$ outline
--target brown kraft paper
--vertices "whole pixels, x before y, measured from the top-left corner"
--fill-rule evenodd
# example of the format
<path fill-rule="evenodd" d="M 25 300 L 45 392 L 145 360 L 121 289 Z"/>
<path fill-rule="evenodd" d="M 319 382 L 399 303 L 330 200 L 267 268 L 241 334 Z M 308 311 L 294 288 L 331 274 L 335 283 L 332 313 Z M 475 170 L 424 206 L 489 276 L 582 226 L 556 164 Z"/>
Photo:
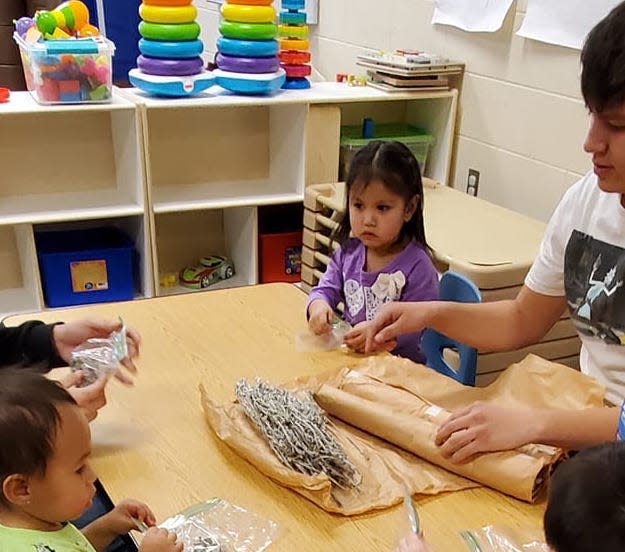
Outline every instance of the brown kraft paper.
<path fill-rule="evenodd" d="M 564 453 L 559 449 L 538 445 L 530 445 L 517 451 L 484 454 L 464 465 L 453 465 L 443 458 L 434 444 L 434 436 L 438 427 L 450 411 L 479 400 L 512 406 L 519 405 L 539 407 L 582 408 L 602 405 L 604 389 L 589 378 L 569 368 L 530 355 L 520 363 L 511 366 L 496 382 L 485 388 L 466 387 L 421 365 L 392 356 L 378 356 L 367 359 L 354 370 L 345 369 L 311 377 L 303 377 L 285 386 L 293 390 L 311 390 L 322 407 L 328 411 L 334 424 L 335 435 L 363 477 L 359 489 L 338 489 L 324 475 L 306 476 L 282 465 L 264 440 L 249 422 L 240 404 L 233 402 L 220 407 L 211 402 L 204 387 L 200 386 L 206 419 L 219 438 L 271 479 L 298 492 L 327 511 L 350 515 L 387 507 L 402 501 L 404 482 L 413 494 L 433 494 L 476 486 L 469 478 L 527 501 L 534 501 L 548 480 L 551 469 Z"/>

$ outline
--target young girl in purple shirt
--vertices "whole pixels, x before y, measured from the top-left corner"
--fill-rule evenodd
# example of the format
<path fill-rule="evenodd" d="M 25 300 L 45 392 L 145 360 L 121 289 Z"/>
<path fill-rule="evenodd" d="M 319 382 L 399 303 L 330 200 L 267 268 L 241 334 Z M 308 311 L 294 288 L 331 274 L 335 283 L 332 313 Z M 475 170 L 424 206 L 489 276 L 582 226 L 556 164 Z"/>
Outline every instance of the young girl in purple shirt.
<path fill-rule="evenodd" d="M 411 151 L 399 142 L 372 141 L 355 155 L 351 163 L 346 182 L 347 192 L 347 211 L 334 237 L 342 244 L 334 253 L 325 273 L 316 287 L 310 292 L 307 308 L 310 329 L 317 335 L 330 332 L 334 310 L 341 301 L 344 305 L 344 317 L 353 327 L 344 337 L 345 345 L 357 352 L 365 352 L 365 329 L 382 304 L 392 301 L 429 301 L 438 299 L 438 277 L 428 252 L 423 219 L 423 186 L 418 163 Z M 399 336 L 393 353 L 424 364 L 425 358 L 420 348 L 421 332 Z"/>

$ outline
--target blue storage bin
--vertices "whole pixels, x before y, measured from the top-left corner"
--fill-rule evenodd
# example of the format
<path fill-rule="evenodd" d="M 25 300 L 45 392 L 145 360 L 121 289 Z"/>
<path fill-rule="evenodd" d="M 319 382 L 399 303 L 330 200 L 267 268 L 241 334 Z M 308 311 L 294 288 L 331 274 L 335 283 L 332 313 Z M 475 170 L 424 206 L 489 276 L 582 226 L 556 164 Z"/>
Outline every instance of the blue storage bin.
<path fill-rule="evenodd" d="M 132 241 L 117 228 L 106 227 L 81 230 L 35 232 L 35 239 L 46 306 L 55 307 L 133 299 L 134 288 L 134 249 Z"/>

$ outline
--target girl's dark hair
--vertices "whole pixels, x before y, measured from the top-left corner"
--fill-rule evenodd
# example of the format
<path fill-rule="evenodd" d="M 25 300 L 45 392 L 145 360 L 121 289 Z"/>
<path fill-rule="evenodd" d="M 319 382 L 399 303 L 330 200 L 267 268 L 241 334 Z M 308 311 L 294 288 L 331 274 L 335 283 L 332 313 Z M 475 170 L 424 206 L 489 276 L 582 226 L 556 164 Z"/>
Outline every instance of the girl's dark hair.
<path fill-rule="evenodd" d="M 6 501 L 2 491 L 2 484 L 8 476 L 18 473 L 26 474 L 45 473 L 47 463 L 53 452 L 54 439 L 61 419 L 57 408 L 60 403 L 76 404 L 71 395 L 58 383 L 30 369 L 18 368 L 2 368 L 0 372 L 0 500 Z"/>
<path fill-rule="evenodd" d="M 612 442 L 583 450 L 557 467 L 550 485 L 548 502 L 544 517 L 544 527 L 547 544 L 556 552 L 623 552 L 625 548 L 625 442 Z"/>
<path fill-rule="evenodd" d="M 349 197 L 354 184 L 367 186 L 373 181 L 380 181 L 393 193 L 403 198 L 406 203 L 418 195 L 415 212 L 409 221 L 405 222 L 400 232 L 399 241 L 407 237 L 413 239 L 429 250 L 426 239 L 423 215 L 423 186 L 419 164 L 411 151 L 405 144 L 394 141 L 383 141 L 377 140 L 369 143 L 355 154 L 350 164 L 346 182 L 347 206 L 342 219 L 334 235 L 335 239 L 340 242 L 346 240 L 349 236 L 351 229 L 349 217 Z"/>
<path fill-rule="evenodd" d="M 593 111 L 601 112 L 607 109 L 620 105 L 625 99 L 625 2 L 615 7 L 612 11 L 591 30 L 586 39 L 581 55 L 582 70 L 581 79 L 581 89 L 587 107 Z"/>

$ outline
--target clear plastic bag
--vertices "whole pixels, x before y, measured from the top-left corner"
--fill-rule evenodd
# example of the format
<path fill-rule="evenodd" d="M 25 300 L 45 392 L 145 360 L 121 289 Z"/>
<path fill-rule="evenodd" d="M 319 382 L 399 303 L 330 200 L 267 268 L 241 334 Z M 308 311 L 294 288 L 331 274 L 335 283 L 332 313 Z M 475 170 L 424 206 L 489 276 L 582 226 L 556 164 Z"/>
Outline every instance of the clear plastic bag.
<path fill-rule="evenodd" d="M 544 541 L 544 537 L 541 529 L 537 527 L 528 527 L 522 528 L 503 526 L 486 526 L 479 529 L 474 529 L 460 532 L 460 534 L 470 552 L 549 552 L 549 548 Z"/>
<path fill-rule="evenodd" d="M 179 541 L 183 543 L 185 552 L 262 552 L 277 538 L 278 528 L 277 524 L 221 499 L 216 498 L 195 505 L 164 521 L 159 526 L 176 533 Z"/>
<path fill-rule="evenodd" d="M 126 326 L 120 318 L 122 325 L 120 329 L 111 333 L 108 338 L 91 338 L 81 344 L 73 350 L 71 354 L 70 367 L 73 372 L 80 370 L 84 373 L 80 388 L 95 382 L 102 374 L 112 374 L 116 373 L 122 360 L 128 356 L 128 351 L 126 335 Z"/>
<path fill-rule="evenodd" d="M 343 344 L 343 336 L 353 328 L 349 323 L 335 316 L 331 323 L 332 331 L 326 334 L 315 335 L 308 331 L 296 333 L 296 350 L 300 352 L 312 352 L 333 350 L 340 348 Z"/>

